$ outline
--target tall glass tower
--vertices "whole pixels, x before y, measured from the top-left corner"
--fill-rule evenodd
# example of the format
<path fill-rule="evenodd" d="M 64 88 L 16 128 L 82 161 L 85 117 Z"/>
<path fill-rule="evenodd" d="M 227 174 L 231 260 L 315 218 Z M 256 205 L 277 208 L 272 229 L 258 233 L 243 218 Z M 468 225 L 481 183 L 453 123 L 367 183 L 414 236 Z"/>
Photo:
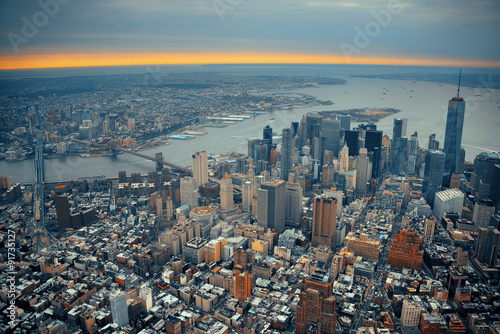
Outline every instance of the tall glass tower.
<path fill-rule="evenodd" d="M 447 116 L 445 137 L 444 146 L 444 153 L 446 154 L 444 170 L 443 186 L 449 187 L 452 173 L 458 171 L 458 167 L 460 155 L 465 109 L 465 102 L 461 96 L 460 98 L 460 87 L 461 71 L 460 74 L 457 93 L 457 96 L 452 98 L 449 102 Z"/>

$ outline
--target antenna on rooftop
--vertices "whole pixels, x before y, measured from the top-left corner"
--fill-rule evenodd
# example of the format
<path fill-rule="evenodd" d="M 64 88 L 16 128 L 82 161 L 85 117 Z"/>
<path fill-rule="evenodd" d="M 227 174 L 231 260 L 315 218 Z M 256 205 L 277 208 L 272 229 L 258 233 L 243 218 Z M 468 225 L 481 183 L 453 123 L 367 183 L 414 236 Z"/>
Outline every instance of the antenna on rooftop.
<path fill-rule="evenodd" d="M 460 92 L 461 76 L 461 68 L 460 70 L 459 79 L 458 86 L 457 95 L 457 99 L 459 98 Z"/>

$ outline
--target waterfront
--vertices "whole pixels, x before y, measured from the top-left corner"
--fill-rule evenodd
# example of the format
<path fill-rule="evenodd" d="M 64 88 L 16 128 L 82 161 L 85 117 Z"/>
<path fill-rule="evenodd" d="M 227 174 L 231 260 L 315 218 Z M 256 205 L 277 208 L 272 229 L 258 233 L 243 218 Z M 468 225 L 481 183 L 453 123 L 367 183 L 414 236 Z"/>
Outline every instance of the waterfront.
<path fill-rule="evenodd" d="M 408 137 L 417 130 L 421 147 L 427 147 L 427 139 L 431 133 L 435 132 L 442 148 L 444 141 L 445 124 L 448 100 L 456 94 L 456 86 L 431 82 L 362 78 L 347 78 L 346 85 L 325 85 L 320 87 L 299 89 L 292 92 L 312 95 L 322 100 L 331 100 L 334 105 L 310 107 L 276 111 L 257 116 L 224 128 L 205 127 L 196 129 L 207 133 L 190 140 L 171 140 L 167 146 L 141 151 L 152 156 L 156 152 L 162 152 L 165 159 L 173 163 L 185 166 L 191 165 L 191 151 L 196 150 L 204 150 L 214 154 L 232 151 L 247 154 L 247 138 L 262 137 L 262 130 L 268 123 L 279 136 L 283 127 L 289 127 L 292 121 L 300 121 L 301 117 L 309 112 L 369 107 L 387 107 L 401 109 L 395 117 L 408 118 Z M 500 90 L 462 87 L 461 94 L 467 102 L 465 123 L 462 143 L 466 150 L 466 159 L 472 161 L 477 154 L 485 150 L 500 151 Z M 146 173 L 154 169 L 154 162 L 126 154 L 121 154 L 113 157 L 95 157 L 85 159 L 75 156 L 45 160 L 46 180 L 51 181 L 71 179 L 87 176 L 117 176 L 118 170 L 126 170 L 128 174 L 132 172 Z M 0 175 L 10 176 L 12 182 L 33 182 L 34 178 L 32 158 L 22 161 L 10 162 L 0 161 Z M 393 117 L 386 117 L 376 124 L 379 129 L 392 138 Z M 488 136 L 480 136 L 486 132 Z"/>

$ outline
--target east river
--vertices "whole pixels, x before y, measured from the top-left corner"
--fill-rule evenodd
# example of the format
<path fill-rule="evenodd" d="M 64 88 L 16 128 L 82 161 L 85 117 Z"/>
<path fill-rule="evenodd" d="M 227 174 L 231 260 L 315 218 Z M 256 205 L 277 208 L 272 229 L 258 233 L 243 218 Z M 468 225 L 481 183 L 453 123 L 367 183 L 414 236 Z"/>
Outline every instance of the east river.
<path fill-rule="evenodd" d="M 290 92 L 309 94 L 323 100 L 332 100 L 333 105 L 282 110 L 266 113 L 224 128 L 207 127 L 199 129 L 207 133 L 192 140 L 169 140 L 170 145 L 140 152 L 154 156 L 154 152 L 163 152 L 164 159 L 183 166 L 191 166 L 191 153 L 195 150 L 204 150 L 213 154 L 225 153 L 229 150 L 247 154 L 247 139 L 261 137 L 263 128 L 269 124 L 278 135 L 282 129 L 290 126 L 292 121 L 299 121 L 305 113 L 327 110 L 338 110 L 369 107 L 401 109 L 401 112 L 392 117 L 386 117 L 377 123 L 377 128 L 392 137 L 393 117 L 408 118 L 408 137 L 417 130 L 420 146 L 427 147 L 428 136 L 435 132 L 442 148 L 444 141 L 445 125 L 448 101 L 452 97 L 456 95 L 456 86 L 431 82 L 358 78 L 348 78 L 345 85 L 331 85 L 295 90 Z M 500 151 L 500 91 L 483 87 L 474 88 L 462 87 L 461 96 L 466 100 L 466 113 L 462 143 L 466 151 L 466 160 L 472 161 L 476 155 L 483 151 Z M 128 175 L 133 172 L 145 173 L 154 170 L 154 162 L 125 153 L 112 157 L 102 157 L 84 158 L 73 156 L 45 160 L 45 181 L 66 180 L 89 176 L 117 176 L 119 170 L 126 170 Z M 0 176 L 10 176 L 12 183 L 34 182 L 33 159 L 13 162 L 0 161 Z"/>

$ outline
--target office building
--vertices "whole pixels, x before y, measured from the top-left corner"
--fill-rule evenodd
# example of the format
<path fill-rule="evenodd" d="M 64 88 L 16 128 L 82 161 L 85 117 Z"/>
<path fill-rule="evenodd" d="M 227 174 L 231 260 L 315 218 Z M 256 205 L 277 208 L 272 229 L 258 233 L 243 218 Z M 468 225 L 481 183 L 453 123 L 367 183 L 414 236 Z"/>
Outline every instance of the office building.
<path fill-rule="evenodd" d="M 241 302 L 245 302 L 248 297 L 250 297 L 252 289 L 253 273 L 252 275 L 247 271 L 241 271 L 238 269 L 233 270 L 232 289 L 232 295 L 236 298 Z"/>
<path fill-rule="evenodd" d="M 292 168 L 292 131 L 289 127 L 282 130 L 281 163 L 281 179 L 287 181 L 290 172 Z"/>
<path fill-rule="evenodd" d="M 445 162 L 443 184 L 446 188 L 449 186 L 452 172 L 457 172 L 459 163 L 463 129 L 466 103 L 462 97 L 460 97 L 460 78 L 459 80 L 457 96 L 452 98 L 449 102 L 448 107 L 444 144 L 444 148 L 443 150 L 446 155 Z"/>
<path fill-rule="evenodd" d="M 495 208 L 492 201 L 488 200 L 477 200 L 474 206 L 473 216 L 472 220 L 475 224 L 476 228 L 486 227 L 490 224 L 491 218 L 495 212 Z"/>
<path fill-rule="evenodd" d="M 59 227 L 66 228 L 72 228 L 73 226 L 72 225 L 70 213 L 70 207 L 69 203 L 68 196 L 67 194 L 56 194 L 54 198 L 54 202 L 56 207 L 57 222 L 58 222 Z"/>
<path fill-rule="evenodd" d="M 273 130 L 269 125 L 265 125 L 267 126 L 263 129 L 263 141 L 266 145 L 267 143 L 266 157 L 265 161 L 268 162 L 270 161 L 270 156 L 271 150 L 273 146 L 273 139 L 272 141 L 273 134 Z"/>
<path fill-rule="evenodd" d="M 440 141 L 436 140 L 436 134 L 434 133 L 429 136 L 428 149 L 432 149 L 437 150 L 439 149 L 439 142 Z"/>
<path fill-rule="evenodd" d="M 203 238 L 195 237 L 187 242 L 183 249 L 186 262 L 190 262 L 196 265 L 204 261 L 205 257 L 205 249 L 204 247 L 207 242 L 207 240 Z"/>
<path fill-rule="evenodd" d="M 254 190 L 253 192 L 254 187 L 254 183 L 250 181 L 244 181 L 242 184 L 242 201 L 243 211 L 248 212 L 251 210 L 252 204 L 252 199 L 254 195 Z"/>
<path fill-rule="evenodd" d="M 358 156 L 359 152 L 360 145 L 359 140 L 359 131 L 355 130 L 346 130 L 345 133 L 344 137 L 344 141 L 347 146 L 349 150 L 349 154 L 347 155 L 354 157 L 354 156 Z"/>
<path fill-rule="evenodd" d="M 139 298 L 142 299 L 143 309 L 145 312 L 149 312 L 153 306 L 152 289 L 147 284 L 143 284 L 139 289 Z"/>
<path fill-rule="evenodd" d="M 129 325 L 129 321 L 127 303 L 126 295 L 122 292 L 118 290 L 115 291 L 110 294 L 110 303 L 113 321 L 117 326 L 121 328 Z"/>
<path fill-rule="evenodd" d="M 302 195 L 303 191 L 299 184 L 290 182 L 286 184 L 285 195 L 285 226 L 287 227 L 296 228 L 300 227 L 301 220 L 303 207 L 302 202 L 303 197 Z"/>
<path fill-rule="evenodd" d="M 359 155 L 357 159 L 357 165 L 356 172 L 357 170 L 356 183 L 356 195 L 362 196 L 366 195 L 367 184 L 368 180 L 368 176 L 369 160 L 367 154 L 367 148 L 363 148 L 359 150 Z"/>
<path fill-rule="evenodd" d="M 283 180 L 276 180 L 261 184 L 260 189 L 258 189 L 257 194 L 258 225 L 265 229 L 270 228 L 279 233 L 283 232 L 285 229 L 285 199 L 286 185 Z"/>
<path fill-rule="evenodd" d="M 320 128 L 322 120 L 322 119 L 326 118 L 324 116 L 317 114 L 308 114 L 305 116 L 306 126 L 306 137 L 310 142 L 314 138 L 319 138 L 320 136 Z"/>
<path fill-rule="evenodd" d="M 345 237 L 344 244 L 348 252 L 353 252 L 355 256 L 361 256 L 365 258 L 374 261 L 379 261 L 380 245 L 380 241 L 369 237 L 367 234 L 363 233 L 362 234 L 351 232 Z"/>
<path fill-rule="evenodd" d="M 500 265 L 498 258 L 500 254 L 500 231 L 492 226 L 488 226 L 487 228 L 481 227 L 479 230 L 478 240 L 476 248 L 476 259 L 481 263 L 494 267 Z"/>
<path fill-rule="evenodd" d="M 349 150 L 346 143 L 340 153 L 340 171 L 343 172 L 349 170 Z"/>
<path fill-rule="evenodd" d="M 317 197 L 314 199 L 313 210 L 312 237 L 312 245 L 315 246 L 324 245 L 330 247 L 334 247 L 335 243 L 336 216 L 337 214 L 337 199 L 322 195 Z"/>
<path fill-rule="evenodd" d="M 315 327 L 314 333 L 323 334 L 328 334 L 335 333 L 337 317 L 336 314 L 336 301 L 335 296 L 332 296 L 333 278 L 330 274 L 326 274 L 323 272 L 315 272 L 305 280 L 302 284 L 299 304 L 296 310 L 296 322 L 295 333 L 302 334 L 311 333 L 309 330 L 311 326 Z"/>
<path fill-rule="evenodd" d="M 339 115 L 341 129 L 344 130 L 350 130 L 351 122 L 351 116 L 349 115 L 341 115 L 340 117 Z"/>
<path fill-rule="evenodd" d="M 206 151 L 194 151 L 192 155 L 193 163 L 193 177 L 195 180 L 197 188 L 202 185 L 208 182 L 208 159 Z"/>
<path fill-rule="evenodd" d="M 407 157 L 408 137 L 398 137 L 392 142 L 391 161 L 391 168 L 390 170 L 392 174 L 399 175 L 404 172 L 406 168 Z"/>
<path fill-rule="evenodd" d="M 435 231 L 436 219 L 432 216 L 431 216 L 426 219 L 424 229 L 424 243 L 429 244 L 427 243 L 432 243 L 434 232 Z"/>
<path fill-rule="evenodd" d="M 205 244 L 204 253 L 205 251 L 205 261 L 208 265 L 209 264 L 213 262 L 216 263 L 222 260 L 223 256 L 223 249 L 226 244 L 227 244 L 227 240 L 225 238 L 221 237 L 220 238 L 212 240 L 211 240 Z"/>
<path fill-rule="evenodd" d="M 492 200 L 495 206 L 497 206 L 500 200 L 500 194 L 498 191 L 498 185 L 500 182 L 500 157 L 494 152 L 489 153 L 485 152 L 481 152 L 474 160 L 474 165 L 470 183 L 471 187 L 476 191 L 476 196 L 481 200 Z"/>
<path fill-rule="evenodd" d="M 446 213 L 457 213 L 461 217 L 462 210 L 464 201 L 464 193 L 458 189 L 449 189 L 435 193 L 433 214 L 439 222 Z"/>
<path fill-rule="evenodd" d="M 232 181 L 227 171 L 221 180 L 220 187 L 220 201 L 221 209 L 224 210 L 228 210 L 232 208 L 234 200 L 233 199 L 233 186 Z"/>
<path fill-rule="evenodd" d="M 11 184 L 10 183 L 10 178 L 7 176 L 0 176 L 0 189 L 6 189 L 10 188 Z"/>
<path fill-rule="evenodd" d="M 397 269 L 408 268 L 421 271 L 423 256 L 423 251 L 422 249 L 423 239 L 414 232 L 412 231 L 399 231 L 394 237 L 390 250 L 389 250 L 387 263 Z"/>
<path fill-rule="evenodd" d="M 365 147 L 369 153 L 373 153 L 372 166 L 372 177 L 375 178 L 379 175 L 382 169 L 381 164 L 381 159 L 382 139 L 383 133 L 380 131 L 368 130 L 365 134 Z"/>
<path fill-rule="evenodd" d="M 403 301 L 401 316 L 400 321 L 401 319 L 401 325 L 407 327 L 416 327 L 419 325 L 421 312 L 423 308 L 420 297 L 416 296 L 407 296 Z"/>
<path fill-rule="evenodd" d="M 445 155 L 441 150 L 428 149 L 425 154 L 425 161 L 424 176 L 422 192 L 425 199 L 431 206 L 434 202 L 435 193 L 441 191 L 445 159 Z"/>
<path fill-rule="evenodd" d="M 198 207 L 198 203 L 199 195 L 198 188 L 196 185 L 196 180 L 191 177 L 184 177 L 180 179 L 180 189 L 181 201 L 181 205 L 189 205 L 191 210 Z"/>
<path fill-rule="evenodd" d="M 395 142 L 397 138 L 399 138 L 406 137 L 407 129 L 407 119 L 396 118 L 394 119 L 393 130 L 393 138 L 392 136 L 393 143 Z"/>
<path fill-rule="evenodd" d="M 327 150 L 333 152 L 333 156 L 338 156 L 340 148 L 341 132 L 341 127 L 340 120 L 336 119 L 328 118 L 322 119 L 320 130 L 320 135 L 323 140 L 323 150 Z"/>

